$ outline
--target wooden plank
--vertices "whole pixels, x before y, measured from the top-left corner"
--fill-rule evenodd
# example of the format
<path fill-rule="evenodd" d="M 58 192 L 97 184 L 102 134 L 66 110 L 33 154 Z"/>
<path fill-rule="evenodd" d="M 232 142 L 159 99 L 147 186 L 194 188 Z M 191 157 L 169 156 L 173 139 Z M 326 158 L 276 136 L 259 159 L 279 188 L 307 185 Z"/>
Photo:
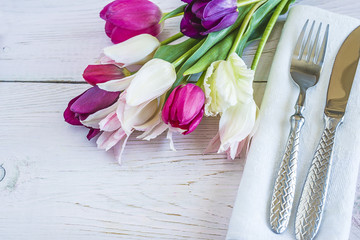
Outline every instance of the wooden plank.
<path fill-rule="evenodd" d="M 104 0 L 83 0 L 79 1 L 61 0 L 48 1 L 38 0 L 29 1 L 23 0 L 15 1 L 1 1 L 0 6 L 0 81 L 51 81 L 76 82 L 83 81 L 81 75 L 86 66 L 95 62 L 103 48 L 112 44 L 104 33 L 104 21 L 98 17 L 99 11 L 110 1 Z M 313 5 L 336 12 L 360 18 L 360 1 L 352 0 L 343 0 L 340 5 L 337 0 L 320 0 L 316 1 L 308 0 L 301 0 L 296 3 Z M 272 35 L 266 47 L 261 64 L 258 69 L 257 81 L 266 81 L 268 71 L 280 34 L 282 25 L 280 24 Z M 166 22 L 165 29 L 159 38 L 164 39 L 178 31 L 180 17 Z M 153 0 L 166 12 L 183 3 L 177 0 Z M 252 45 L 245 51 L 244 58 L 246 62 L 250 64 L 257 45 Z"/>
<path fill-rule="evenodd" d="M 0 225 L 0 239 L 46 239 L 50 236 L 54 239 L 206 239 L 223 239 L 225 234 L 244 164 L 243 160 L 237 159 L 233 161 L 226 160 L 224 155 L 201 155 L 204 149 L 217 130 L 218 118 L 206 118 L 194 133 L 187 136 L 175 135 L 174 142 L 179 151 L 172 152 L 164 134 L 150 142 L 136 140 L 135 136 L 131 137 L 125 151 L 123 165 L 119 166 L 111 154 L 97 149 L 93 141 L 89 142 L 85 139 L 86 129 L 68 125 L 63 121 L 62 114 L 68 100 L 84 91 L 88 87 L 82 84 L 8 83 L 1 82 L 0 87 L 0 102 L 5 103 L 0 105 L 1 134 L 0 139 L 0 162 L 7 171 L 6 177 L 0 184 L 0 200 L 1 204 Z M 265 84 L 255 84 L 255 88 L 261 98 Z"/>

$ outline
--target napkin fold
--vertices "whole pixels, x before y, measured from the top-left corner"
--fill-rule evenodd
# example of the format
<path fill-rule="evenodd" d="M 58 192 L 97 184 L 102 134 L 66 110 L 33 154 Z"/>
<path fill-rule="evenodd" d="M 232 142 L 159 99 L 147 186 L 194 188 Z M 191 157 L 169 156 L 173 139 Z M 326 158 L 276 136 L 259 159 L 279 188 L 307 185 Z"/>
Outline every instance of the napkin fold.
<path fill-rule="evenodd" d="M 360 25 L 360 20 L 336 14 L 314 7 L 297 5 L 291 8 L 283 30 L 273 61 L 260 112 L 260 124 L 257 132 L 253 139 L 239 188 L 226 239 L 231 240 L 282 240 L 295 239 L 294 222 L 301 191 L 324 127 L 323 115 L 328 85 L 334 61 L 339 48 L 350 32 Z M 323 70 L 318 84 L 308 90 L 304 113 L 305 123 L 300 137 L 298 171 L 296 191 L 292 213 L 288 228 L 283 234 L 276 234 L 271 231 L 269 220 L 270 204 L 274 184 L 286 144 L 290 128 L 289 118 L 294 112 L 294 106 L 299 93 L 299 89 L 290 77 L 290 61 L 297 39 L 306 19 L 314 20 L 330 25 L 329 38 Z M 353 84 L 343 124 L 337 130 L 333 152 L 333 164 L 326 204 L 320 229 L 316 238 L 318 240 L 347 240 L 350 232 L 352 211 L 356 186 L 360 156 L 360 69 L 359 67 Z"/>

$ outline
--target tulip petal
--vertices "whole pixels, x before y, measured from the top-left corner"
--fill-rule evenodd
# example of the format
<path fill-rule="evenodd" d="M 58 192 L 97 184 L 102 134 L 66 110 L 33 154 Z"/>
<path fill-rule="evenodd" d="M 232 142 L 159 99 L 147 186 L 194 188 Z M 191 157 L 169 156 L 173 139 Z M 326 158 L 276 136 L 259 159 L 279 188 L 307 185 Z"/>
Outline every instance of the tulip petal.
<path fill-rule="evenodd" d="M 121 126 L 121 124 L 119 120 L 115 111 L 111 113 L 102 120 L 99 122 L 99 126 L 102 131 L 111 132 L 116 130 L 120 128 Z"/>
<path fill-rule="evenodd" d="M 198 114 L 204 106 L 205 96 L 204 92 L 199 87 L 194 84 L 188 84 L 185 86 L 180 88 L 174 100 L 173 109 L 177 109 L 176 117 L 181 125 L 186 125 L 190 123 Z"/>
<path fill-rule="evenodd" d="M 220 31 L 221 30 L 226 28 L 230 26 L 237 20 L 238 16 L 238 12 L 234 12 L 229 14 L 228 14 L 222 18 L 220 22 L 207 21 L 203 21 L 202 23 L 204 27 L 209 29 L 201 34 L 206 35 L 212 32 Z"/>
<path fill-rule="evenodd" d="M 117 160 L 120 165 L 122 161 L 122 155 L 124 151 L 126 144 L 130 136 L 131 135 L 124 135 L 127 137 L 123 137 L 113 148 L 114 153 L 115 157 Z"/>
<path fill-rule="evenodd" d="M 220 147 L 221 143 L 220 139 L 220 135 L 219 132 L 218 132 L 215 137 L 213 137 L 211 141 L 209 143 L 207 147 L 204 151 L 203 154 L 212 153 L 213 153 L 217 152 Z"/>
<path fill-rule="evenodd" d="M 114 30 L 116 27 L 116 25 L 115 25 L 110 22 L 108 20 L 105 24 L 105 32 L 107 36 L 111 38 L 112 35 Z"/>
<path fill-rule="evenodd" d="M 116 131 L 110 132 L 103 132 L 99 137 L 96 142 L 99 149 L 104 149 L 107 151 L 111 148 L 115 146 L 120 140 L 126 136 L 125 132 L 124 132 L 121 128 Z"/>
<path fill-rule="evenodd" d="M 86 91 L 71 105 L 70 110 L 73 112 L 80 114 L 90 114 L 102 109 L 103 109 L 111 105 L 116 102 L 120 94 L 120 92 L 111 92 L 105 91 L 101 89 L 97 86 L 94 86 Z"/>
<path fill-rule="evenodd" d="M 149 141 L 150 140 L 155 138 L 161 134 L 166 130 L 168 129 L 168 127 L 167 125 L 163 123 L 159 123 L 159 124 L 155 126 L 151 129 L 146 131 L 142 134 L 137 137 L 138 139 L 147 140 Z"/>
<path fill-rule="evenodd" d="M 163 94 L 162 96 L 157 99 L 157 107 L 155 111 L 153 111 L 153 116 L 144 123 L 140 125 L 135 125 L 134 128 L 135 129 L 139 131 L 145 131 L 145 132 L 149 131 L 156 126 L 161 123 L 161 110 L 164 104 L 166 96 L 166 94 Z M 153 101 L 155 101 L 154 99 Z"/>
<path fill-rule="evenodd" d="M 234 149 L 234 145 L 238 144 L 248 136 L 252 131 L 255 125 L 257 107 L 254 101 L 247 103 L 240 103 L 227 109 L 222 115 L 219 124 L 219 132 L 221 141 L 221 145 L 219 148 L 219 152 L 223 152 L 227 151 L 227 149 L 232 147 L 230 154 L 231 158 L 234 159 L 238 149 Z M 233 120 L 236 119 L 236 121 Z"/>
<path fill-rule="evenodd" d="M 182 134 L 184 135 L 191 134 L 189 133 L 193 132 L 200 123 L 203 117 L 204 113 L 204 109 L 203 107 L 194 119 L 193 119 L 187 128 L 188 130 Z"/>
<path fill-rule="evenodd" d="M 171 92 L 167 100 L 164 105 L 162 112 L 162 120 L 167 124 L 169 123 L 169 119 L 172 105 L 174 101 L 175 96 L 177 91 L 181 86 L 178 86 Z"/>
<path fill-rule="evenodd" d="M 159 7 L 150 1 L 146 0 L 131 0 L 133 1 L 125 0 L 116 0 L 108 7 L 104 17 L 108 21 L 109 21 L 115 25 L 120 26 L 125 26 L 130 29 L 137 30 L 148 28 L 150 26 L 158 24 L 162 16 L 161 9 L 160 11 Z"/>
<path fill-rule="evenodd" d="M 136 106 L 141 104 L 152 100 L 164 94 L 172 85 L 176 79 L 176 72 L 174 66 L 170 63 L 161 59 L 153 59 L 148 62 L 136 73 L 134 78 L 131 83 L 127 89 L 127 93 L 126 100 L 127 104 L 131 106 Z"/>
<path fill-rule="evenodd" d="M 185 35 L 192 38 L 203 38 L 204 36 L 199 33 L 203 32 L 207 30 L 199 23 L 195 23 L 195 22 L 191 20 L 191 14 L 193 13 L 185 11 L 184 15 L 181 21 L 180 26 L 181 32 Z"/>
<path fill-rule="evenodd" d="M 90 129 L 87 135 L 87 139 L 90 140 L 95 137 L 100 133 L 100 129 L 98 129 L 90 128 Z"/>
<path fill-rule="evenodd" d="M 206 73 L 203 86 L 205 91 L 206 100 L 205 109 L 205 114 L 208 116 L 214 116 L 224 111 L 229 107 L 236 105 L 239 102 L 248 102 L 253 99 L 253 90 L 252 85 L 254 77 L 254 71 L 248 68 L 242 59 L 235 53 L 232 53 L 227 61 L 218 61 L 211 64 Z"/>
<path fill-rule="evenodd" d="M 124 130 L 128 133 L 134 129 L 137 129 L 136 126 L 141 126 L 148 122 L 154 115 L 156 112 L 158 108 L 158 99 L 155 99 L 151 101 L 137 106 L 132 106 L 126 105 L 124 110 L 121 114 L 122 117 L 120 119 L 121 125 Z"/>
<path fill-rule="evenodd" d="M 90 127 L 98 129 L 99 127 L 99 122 L 112 112 L 113 112 L 116 110 L 118 103 L 117 105 L 117 102 L 112 105 L 104 109 L 102 109 L 88 116 L 86 119 L 82 120 L 81 121 L 82 124 L 88 127 Z"/>
<path fill-rule="evenodd" d="M 123 42 L 132 38 L 138 35 L 144 34 L 148 34 L 154 36 L 154 37 L 160 34 L 161 33 L 163 24 L 157 24 L 144 29 L 139 30 L 135 30 L 117 26 L 113 29 L 110 36 L 113 43 L 116 44 Z"/>
<path fill-rule="evenodd" d="M 84 70 L 83 77 L 88 83 L 94 86 L 97 84 L 107 82 L 107 81 L 121 79 L 126 77 L 125 70 L 114 64 L 100 64 L 96 65 L 88 65 L 86 69 Z"/>
<path fill-rule="evenodd" d="M 64 118 L 66 122 L 72 125 L 82 125 L 82 124 L 78 118 L 77 118 L 75 113 L 74 112 L 70 110 L 73 104 L 80 96 L 84 94 L 83 92 L 82 94 L 74 98 L 69 102 L 67 107 L 63 114 Z"/>
<path fill-rule="evenodd" d="M 160 45 L 160 43 L 157 38 L 153 37 L 152 35 L 146 34 L 143 34 L 136 36 L 118 44 L 108 47 L 104 48 L 104 54 L 108 57 L 112 59 L 116 62 L 124 64 L 124 66 L 135 64 L 142 64 L 146 62 L 152 58 L 156 50 Z"/>
<path fill-rule="evenodd" d="M 216 77 L 215 73 L 218 66 L 220 65 L 221 61 L 216 61 L 211 64 L 208 68 L 205 75 L 203 86 L 206 98 L 205 108 L 205 112 L 206 116 L 216 116 L 221 110 L 218 103 L 218 97 L 216 93 L 216 85 L 214 79 L 216 79 Z"/>
<path fill-rule="evenodd" d="M 206 18 L 212 15 L 218 14 L 224 11 L 228 11 L 230 8 L 232 11 L 236 11 L 237 7 L 237 0 L 211 0 L 213 1 L 209 1 L 209 2 L 206 6 L 203 17 Z"/>
<path fill-rule="evenodd" d="M 111 2 L 105 6 L 101 11 L 99 15 L 101 16 L 99 17 L 105 20 L 107 20 L 106 14 L 109 8 L 113 3 L 114 2 Z"/>
<path fill-rule="evenodd" d="M 133 79 L 134 79 L 135 75 L 133 75 L 120 79 L 107 81 L 107 82 L 97 84 L 98 87 L 103 90 L 110 92 L 119 92 L 125 90 L 130 84 Z"/>
<path fill-rule="evenodd" d="M 210 1 L 211 3 L 211 0 L 207 0 L 203 1 L 196 1 L 192 4 L 188 6 L 190 7 L 191 5 L 191 11 L 200 21 L 203 17 L 203 13 L 205 8 Z"/>

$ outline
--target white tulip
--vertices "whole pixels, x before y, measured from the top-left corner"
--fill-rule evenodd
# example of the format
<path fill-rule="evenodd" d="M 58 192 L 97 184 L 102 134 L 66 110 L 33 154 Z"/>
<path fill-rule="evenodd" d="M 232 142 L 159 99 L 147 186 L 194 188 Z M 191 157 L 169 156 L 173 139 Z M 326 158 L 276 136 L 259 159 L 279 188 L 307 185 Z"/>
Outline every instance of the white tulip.
<path fill-rule="evenodd" d="M 131 38 L 125 41 L 115 45 L 104 48 L 104 54 L 108 57 L 113 60 L 117 63 L 123 64 L 124 67 L 135 64 L 142 64 L 146 62 L 152 58 L 156 50 L 159 48 L 160 44 L 159 40 L 155 37 L 151 35 L 147 34 L 142 34 Z"/>
<path fill-rule="evenodd" d="M 254 71 L 248 68 L 242 59 L 234 52 L 226 61 L 218 61 L 211 64 L 206 73 L 203 87 L 206 95 L 205 112 L 206 116 L 214 116 L 220 113 L 219 132 L 210 143 L 206 151 L 207 152 L 217 151 L 219 153 L 226 152 L 229 158 L 234 159 L 242 150 L 246 148 L 256 128 L 257 112 L 257 107 L 253 97 L 253 87 Z"/>
<path fill-rule="evenodd" d="M 175 81 L 176 79 L 176 72 L 174 66 L 170 63 L 161 59 L 152 59 L 143 66 L 135 75 L 126 91 L 127 91 L 126 101 L 128 105 L 135 106 L 139 105 L 145 102 L 147 102 L 159 97 L 168 91 Z"/>
<path fill-rule="evenodd" d="M 232 53 L 227 61 L 217 61 L 211 64 L 206 73 L 203 86 L 206 97 L 205 110 L 205 114 L 208 116 L 214 116 L 225 111 L 228 107 L 234 106 L 239 102 L 247 102 L 252 99 L 253 93 L 252 85 L 254 77 L 254 71 L 248 68 L 242 59 L 235 53 Z"/>
<path fill-rule="evenodd" d="M 138 138 L 149 140 L 159 135 L 167 129 L 167 125 L 162 122 L 161 115 L 161 110 L 164 104 L 166 94 L 176 80 L 176 72 L 174 66 L 169 62 L 159 59 L 152 59 L 143 66 L 136 74 L 132 75 L 127 88 L 121 93 L 116 105 L 117 109 L 105 117 L 99 124 L 100 128 L 103 132 L 97 141 L 98 147 L 107 150 L 113 148 L 120 164 L 121 156 L 128 138 L 135 130 L 144 132 Z M 123 86 L 121 80 L 113 80 L 97 86 L 108 91 L 119 91 Z"/>
<path fill-rule="evenodd" d="M 251 101 L 247 103 L 243 103 L 239 102 L 237 105 L 230 107 L 223 112 L 220 119 L 219 126 L 220 146 L 217 153 L 228 152 L 231 159 L 234 159 L 242 149 L 238 149 L 241 142 L 245 140 L 253 131 L 255 124 L 257 116 L 257 107 L 254 101 Z"/>

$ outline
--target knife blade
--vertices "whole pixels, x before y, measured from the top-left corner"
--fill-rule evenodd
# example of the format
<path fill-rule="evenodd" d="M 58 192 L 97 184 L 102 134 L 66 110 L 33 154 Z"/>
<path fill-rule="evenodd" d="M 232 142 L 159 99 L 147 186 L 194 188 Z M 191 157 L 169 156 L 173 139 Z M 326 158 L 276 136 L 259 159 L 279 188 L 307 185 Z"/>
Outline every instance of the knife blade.
<path fill-rule="evenodd" d="M 319 229 L 323 214 L 324 207 L 326 202 L 326 198 L 331 170 L 332 158 L 332 151 L 335 139 L 335 134 L 338 127 L 342 123 L 354 78 L 359 61 L 360 53 L 360 25 L 352 32 L 348 36 L 343 43 L 336 57 L 332 71 L 329 83 L 325 108 L 324 112 L 325 126 L 321 139 L 314 156 L 304 185 L 296 215 L 295 224 L 295 231 L 296 239 L 301 240 L 309 240 L 315 237 Z"/>
<path fill-rule="evenodd" d="M 360 26 L 352 32 L 344 42 L 339 51 L 336 57 L 331 76 L 328 89 L 326 105 L 324 112 L 326 116 L 337 118 L 342 117 L 345 113 L 347 103 L 350 93 L 353 81 L 356 71 L 358 65 L 360 52 Z"/>

